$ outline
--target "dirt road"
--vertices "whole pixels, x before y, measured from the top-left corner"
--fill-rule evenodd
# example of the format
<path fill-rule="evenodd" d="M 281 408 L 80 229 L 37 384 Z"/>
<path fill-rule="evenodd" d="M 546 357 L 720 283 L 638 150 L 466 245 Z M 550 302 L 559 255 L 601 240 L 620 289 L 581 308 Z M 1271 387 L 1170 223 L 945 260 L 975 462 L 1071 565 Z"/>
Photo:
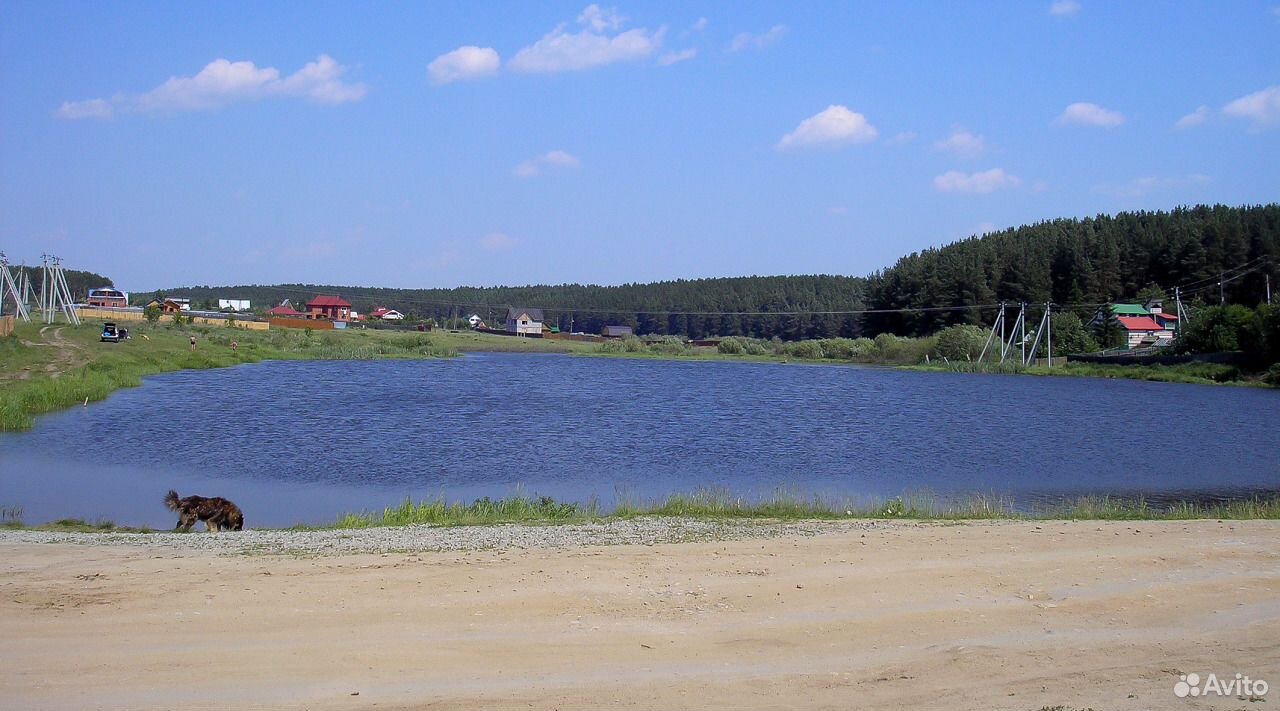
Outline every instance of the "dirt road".
<path fill-rule="evenodd" d="M 7 709 L 456 709 L 460 708 L 831 709 L 875 708 L 946 709 L 1259 709 L 1280 703 L 1280 691 L 1271 690 L 1264 703 L 1210 696 L 1178 698 L 1173 691 L 1180 674 L 1246 675 L 1280 685 L 1280 521 L 1200 522 L 1020 522 L 944 524 L 884 523 L 865 531 L 846 529 L 811 537 L 639 546 L 291 558 L 277 554 L 222 556 L 179 548 L 0 544 L 0 707 Z"/>

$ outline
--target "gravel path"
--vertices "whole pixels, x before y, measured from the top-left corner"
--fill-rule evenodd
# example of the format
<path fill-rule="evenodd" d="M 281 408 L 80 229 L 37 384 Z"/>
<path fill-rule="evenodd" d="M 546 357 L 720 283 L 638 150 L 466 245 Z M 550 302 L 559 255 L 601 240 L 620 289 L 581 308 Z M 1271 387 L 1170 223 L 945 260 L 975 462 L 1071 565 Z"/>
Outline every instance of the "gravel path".
<path fill-rule="evenodd" d="M 256 530 L 210 534 L 200 531 L 185 534 L 167 533 L 73 533 L 18 530 L 0 531 L 0 545 L 23 543 L 136 546 L 177 551 L 208 551 L 220 554 L 266 554 L 309 555 L 427 551 L 458 551 L 536 548 L 562 548 L 609 545 L 636 545 L 758 538 L 805 537 L 841 531 L 869 530 L 898 523 L 867 520 L 778 522 L 742 521 L 718 521 L 678 518 L 643 518 L 579 524 L 553 525 L 511 525 L 439 527 L 423 525 L 388 528 L 306 531 Z"/>

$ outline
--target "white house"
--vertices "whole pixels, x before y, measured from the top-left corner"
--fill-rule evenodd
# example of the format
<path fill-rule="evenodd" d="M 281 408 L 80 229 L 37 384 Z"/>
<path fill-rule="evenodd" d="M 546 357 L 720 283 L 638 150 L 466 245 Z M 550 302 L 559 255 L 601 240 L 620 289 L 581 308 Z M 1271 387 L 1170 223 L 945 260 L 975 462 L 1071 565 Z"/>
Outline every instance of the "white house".
<path fill-rule="evenodd" d="M 472 329 L 476 328 L 483 324 L 483 320 L 479 315 L 473 314 L 467 319 L 469 324 Z"/>
<path fill-rule="evenodd" d="M 219 310 L 229 308 L 239 311 L 248 311 L 251 307 L 250 300 L 232 299 L 218 299 L 218 306 Z"/>
<path fill-rule="evenodd" d="M 515 333 L 519 335 L 542 335 L 543 312 L 539 309 L 533 308 L 519 308 L 511 307 L 508 311 L 505 327 L 506 331 Z"/>

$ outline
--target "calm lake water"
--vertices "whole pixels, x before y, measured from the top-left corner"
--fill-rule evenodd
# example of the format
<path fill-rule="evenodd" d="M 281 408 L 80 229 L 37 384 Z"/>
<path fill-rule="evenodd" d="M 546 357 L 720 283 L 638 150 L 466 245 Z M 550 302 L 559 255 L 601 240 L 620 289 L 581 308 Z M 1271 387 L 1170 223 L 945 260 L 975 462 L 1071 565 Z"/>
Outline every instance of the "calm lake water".
<path fill-rule="evenodd" d="M 0 434 L 0 507 L 21 506 L 28 524 L 69 516 L 167 528 L 176 520 L 160 503 L 165 491 L 230 497 L 244 509 L 249 527 L 331 522 L 342 511 L 377 509 L 404 499 L 502 497 L 518 490 L 581 502 L 595 497 L 607 507 L 619 494 L 642 499 L 714 486 L 751 497 L 778 491 L 869 501 L 925 490 L 944 497 L 978 492 L 1007 496 L 1024 506 L 1081 494 L 1208 499 L 1280 493 L 1280 392 L 1095 379 L 935 374 L 858 367 L 599 359 L 549 355 L 471 354 L 457 359 L 429 361 L 278 362 L 149 377 L 140 388 L 118 391 L 105 401 L 40 418 L 30 433 Z"/>

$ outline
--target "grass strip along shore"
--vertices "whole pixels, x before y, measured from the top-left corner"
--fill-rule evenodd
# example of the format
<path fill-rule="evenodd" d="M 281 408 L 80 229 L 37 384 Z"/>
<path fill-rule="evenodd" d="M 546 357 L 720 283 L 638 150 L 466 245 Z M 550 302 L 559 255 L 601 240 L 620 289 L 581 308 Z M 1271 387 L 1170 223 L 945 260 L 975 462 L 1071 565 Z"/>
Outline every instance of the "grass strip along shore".
<path fill-rule="evenodd" d="M 910 494 L 870 504 L 816 497 L 806 497 L 780 492 L 762 499 L 750 499 L 716 489 L 706 489 L 649 500 L 623 498 L 607 511 L 594 501 L 583 503 L 558 501 L 550 497 L 519 494 L 499 499 L 481 498 L 468 503 L 437 497 L 414 502 L 410 499 L 376 512 L 346 512 L 329 526 L 295 526 L 287 530 L 342 530 L 423 525 L 440 527 L 483 526 L 510 524 L 557 525 L 651 518 L 775 522 L 889 519 L 928 521 L 1017 520 L 1216 520 L 1280 519 L 1280 497 L 1243 499 L 1221 502 L 1177 502 L 1158 504 L 1139 499 L 1107 497 L 1080 497 L 1045 506 L 1018 508 L 1005 498 L 985 495 L 943 498 L 924 494 Z M 23 525 L 19 507 L 0 508 L 0 528 L 69 532 L 158 532 L 151 529 L 117 525 L 113 522 L 65 519 L 34 526 Z"/>
<path fill-rule="evenodd" d="M 508 338 L 470 333 L 430 333 L 356 329 L 344 330 L 276 329 L 255 331 L 244 328 L 136 322 L 129 323 L 130 340 L 118 343 L 100 343 L 101 324 L 89 322 L 80 326 L 19 323 L 13 334 L 0 340 L 0 431 L 21 431 L 31 428 L 34 416 L 104 399 L 117 388 L 138 386 L 143 376 L 179 370 L 217 368 L 269 360 L 334 360 L 450 358 L 465 350 L 532 352 L 571 352 L 585 349 L 587 344 Z"/>

